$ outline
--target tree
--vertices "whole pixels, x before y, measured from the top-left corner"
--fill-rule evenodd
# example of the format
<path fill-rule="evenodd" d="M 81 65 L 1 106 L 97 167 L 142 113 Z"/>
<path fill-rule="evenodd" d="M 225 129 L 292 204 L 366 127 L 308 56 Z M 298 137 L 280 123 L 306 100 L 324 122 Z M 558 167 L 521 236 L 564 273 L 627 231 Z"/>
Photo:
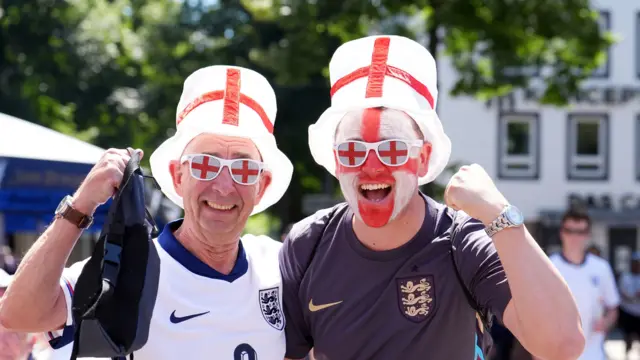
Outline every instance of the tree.
<path fill-rule="evenodd" d="M 528 86 L 530 76 L 502 70 L 529 68 L 546 70 L 542 75 L 546 85 L 546 90 L 541 102 L 557 105 L 565 105 L 570 96 L 576 93 L 580 83 L 604 62 L 607 48 L 613 43 L 612 35 L 599 31 L 598 12 L 590 8 L 588 0 L 546 0 L 534 1 L 512 0 L 407 0 L 351 1 L 340 2 L 295 0 L 274 0 L 269 13 L 261 19 L 274 19 L 270 24 L 281 31 L 271 30 L 266 34 L 281 34 L 281 38 L 274 38 L 264 46 L 260 63 L 276 73 L 276 81 L 280 83 L 302 83 L 315 80 L 318 74 L 326 74 L 329 57 L 340 43 L 371 33 L 393 33 L 423 40 L 435 58 L 442 53 L 451 59 L 460 76 L 451 94 L 477 96 L 485 99 L 504 94 L 514 89 Z M 254 6 L 246 8 L 254 13 L 265 13 Z"/>
<path fill-rule="evenodd" d="M 328 66 L 331 55 L 343 42 L 374 33 L 400 34 L 423 41 L 434 55 L 444 55 L 452 59 L 459 76 L 453 94 L 491 98 L 528 85 L 529 78 L 500 71 L 506 68 L 544 68 L 547 87 L 543 102 L 561 105 L 577 90 L 580 82 L 603 61 L 610 37 L 599 32 L 596 19 L 586 0 L 347 0 L 343 1 L 275 0 L 34 0 L 28 1 L 4 0 L 0 6 L 0 43 L 4 52 L 0 59 L 0 111 L 28 119 L 106 147 L 140 147 L 149 155 L 175 128 L 175 112 L 184 79 L 197 68 L 214 64 L 230 64 L 252 68 L 266 76 L 275 88 L 278 100 L 278 116 L 275 133 L 279 145 L 295 165 L 294 177 L 285 198 L 270 210 L 281 218 L 282 226 L 301 218 L 301 199 L 303 194 L 336 190 L 336 181 L 311 159 L 307 143 L 307 129 L 330 104 Z M 424 190 L 437 194 L 443 190 L 434 186 Z"/>
<path fill-rule="evenodd" d="M 279 117 L 278 135 L 303 144 L 284 144 L 296 165 L 296 180 L 286 197 L 299 200 L 302 194 L 321 190 L 318 179 L 323 179 L 325 171 L 313 163 L 306 148 L 306 129 L 329 104 L 328 64 L 331 56 L 341 43 L 373 33 L 399 34 L 422 40 L 436 58 L 449 57 L 459 75 L 451 96 L 473 96 L 486 100 L 529 85 L 530 76 L 502 70 L 527 68 L 546 69 L 543 77 L 546 87 L 540 102 L 562 106 L 578 91 L 579 84 L 604 62 L 607 49 L 612 42 L 611 35 L 600 32 L 596 12 L 590 8 L 588 0 L 447 0 L 309 1 L 305 0 L 241 1 L 221 1 L 222 8 L 233 8 L 246 15 L 258 38 L 249 60 L 265 72 L 272 74 L 274 82 L 281 86 L 297 87 L 304 86 L 304 90 L 296 93 L 296 101 L 288 101 L 290 97 L 281 97 L 279 112 L 301 114 L 294 117 Z M 286 222 L 300 216 L 299 202 L 284 199 L 279 205 Z M 433 184 L 424 188 L 427 193 L 441 194 L 443 188 Z M 305 93 L 321 95 L 304 99 Z"/>

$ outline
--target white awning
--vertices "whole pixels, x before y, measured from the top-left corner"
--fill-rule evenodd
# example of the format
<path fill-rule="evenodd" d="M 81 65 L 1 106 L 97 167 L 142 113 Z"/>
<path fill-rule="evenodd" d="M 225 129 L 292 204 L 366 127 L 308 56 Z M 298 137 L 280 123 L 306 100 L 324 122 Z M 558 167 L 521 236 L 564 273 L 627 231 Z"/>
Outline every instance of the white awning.
<path fill-rule="evenodd" d="M 8 157 L 78 163 L 95 164 L 104 152 L 102 148 L 96 146 L 50 129 L 0 112 L 0 157 Z"/>

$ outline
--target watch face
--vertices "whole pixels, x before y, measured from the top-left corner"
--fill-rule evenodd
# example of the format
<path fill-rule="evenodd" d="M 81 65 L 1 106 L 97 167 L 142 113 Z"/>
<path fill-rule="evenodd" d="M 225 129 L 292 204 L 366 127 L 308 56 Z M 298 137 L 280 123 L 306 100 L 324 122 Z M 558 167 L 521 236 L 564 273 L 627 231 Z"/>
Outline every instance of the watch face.
<path fill-rule="evenodd" d="M 59 204 L 55 212 L 56 215 L 61 213 L 65 208 L 67 205 L 69 201 L 68 200 L 69 196 L 65 196 Z"/>
<path fill-rule="evenodd" d="M 509 206 L 505 214 L 508 219 L 512 224 L 517 226 L 521 225 L 524 221 L 524 219 L 523 215 L 519 209 L 514 206 Z"/>

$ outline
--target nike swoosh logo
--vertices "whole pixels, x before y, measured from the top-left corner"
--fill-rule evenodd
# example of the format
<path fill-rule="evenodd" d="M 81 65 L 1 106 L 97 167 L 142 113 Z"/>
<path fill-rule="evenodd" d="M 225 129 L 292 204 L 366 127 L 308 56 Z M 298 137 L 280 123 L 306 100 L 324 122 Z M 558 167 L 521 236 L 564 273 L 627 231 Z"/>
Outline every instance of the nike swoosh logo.
<path fill-rule="evenodd" d="M 343 302 L 344 301 L 340 301 L 326 304 L 319 305 L 315 305 L 313 304 L 313 300 L 311 299 L 309 303 L 309 310 L 312 312 L 314 312 L 322 310 L 339 304 Z"/>
<path fill-rule="evenodd" d="M 194 314 L 182 317 L 179 317 L 175 315 L 175 309 L 170 316 L 170 321 L 175 324 L 177 324 L 194 318 L 200 316 L 207 314 L 209 311 L 196 314 Z"/>

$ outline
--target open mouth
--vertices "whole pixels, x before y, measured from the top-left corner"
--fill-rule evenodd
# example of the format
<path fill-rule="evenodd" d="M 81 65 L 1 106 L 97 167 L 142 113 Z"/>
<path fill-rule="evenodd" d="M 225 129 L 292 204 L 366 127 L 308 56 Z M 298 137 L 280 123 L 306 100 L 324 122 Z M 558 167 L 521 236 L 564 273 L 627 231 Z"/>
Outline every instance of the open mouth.
<path fill-rule="evenodd" d="M 237 207 L 235 206 L 237 205 L 228 205 L 218 204 L 214 202 L 210 201 L 204 201 L 204 202 L 209 208 L 220 211 L 230 211 Z"/>
<path fill-rule="evenodd" d="M 361 184 L 358 189 L 360 194 L 369 201 L 374 202 L 382 202 L 391 194 L 392 190 L 392 185 L 389 184 L 379 183 L 376 184 L 370 183 L 368 184 Z"/>

